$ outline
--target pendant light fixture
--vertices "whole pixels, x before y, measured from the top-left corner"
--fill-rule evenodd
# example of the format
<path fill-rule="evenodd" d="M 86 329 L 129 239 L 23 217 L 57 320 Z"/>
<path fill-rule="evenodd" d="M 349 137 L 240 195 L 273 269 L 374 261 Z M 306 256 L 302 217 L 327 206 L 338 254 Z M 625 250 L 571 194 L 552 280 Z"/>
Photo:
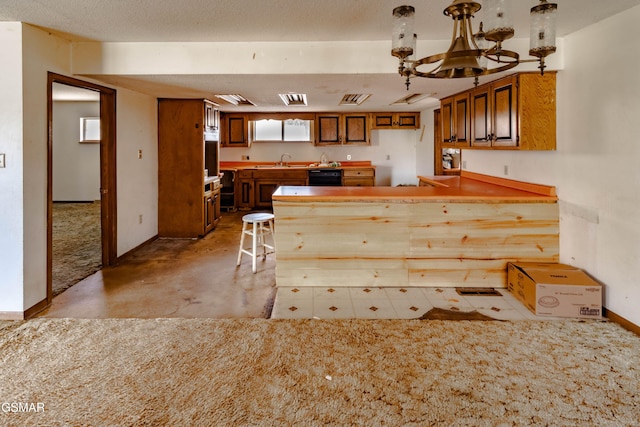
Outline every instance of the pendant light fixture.
<path fill-rule="evenodd" d="M 417 36 L 414 29 L 415 8 L 411 6 L 400 6 L 393 9 L 392 55 L 400 59 L 398 73 L 406 78 L 405 84 L 408 90 L 411 77 L 442 78 L 457 78 L 474 77 L 477 85 L 478 77 L 508 70 L 523 62 L 539 62 L 539 69 L 544 73 L 546 56 L 555 52 L 556 20 L 557 4 L 543 0 L 531 9 L 530 54 L 538 59 L 521 60 L 518 53 L 503 48 L 502 43 L 515 35 L 510 6 L 513 0 L 485 0 L 485 23 L 480 23 L 478 32 L 473 33 L 472 18 L 482 7 L 479 2 L 467 0 L 454 0 L 442 13 L 453 19 L 454 25 L 451 44 L 447 52 L 428 56 L 420 59 L 415 59 Z M 417 68 L 429 65 L 434 66 L 429 71 L 422 71 Z"/>

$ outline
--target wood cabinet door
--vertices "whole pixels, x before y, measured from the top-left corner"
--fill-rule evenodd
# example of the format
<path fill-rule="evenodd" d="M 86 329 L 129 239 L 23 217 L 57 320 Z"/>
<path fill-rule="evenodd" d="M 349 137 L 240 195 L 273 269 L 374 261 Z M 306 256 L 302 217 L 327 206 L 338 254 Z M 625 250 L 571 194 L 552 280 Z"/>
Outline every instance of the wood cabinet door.
<path fill-rule="evenodd" d="M 240 179 L 238 182 L 238 200 L 237 202 L 238 208 L 252 208 L 254 205 L 253 184 L 253 180 L 249 179 Z"/>
<path fill-rule="evenodd" d="M 281 182 L 256 180 L 255 183 L 255 202 L 254 206 L 257 208 L 272 208 L 272 196 L 275 191 L 281 184 Z"/>
<path fill-rule="evenodd" d="M 449 97 L 451 98 L 446 98 L 441 101 L 440 115 L 441 119 L 441 131 L 442 135 L 441 140 L 443 146 L 453 146 L 454 143 L 453 136 L 455 132 L 454 127 L 454 101 L 453 97 Z"/>
<path fill-rule="evenodd" d="M 246 147 L 249 145 L 248 138 L 248 130 L 246 116 L 244 115 L 229 115 L 225 117 L 225 132 L 223 136 L 223 145 L 226 146 Z"/>
<path fill-rule="evenodd" d="M 394 113 L 374 113 L 372 117 L 372 125 L 373 129 L 393 129 L 395 120 Z"/>
<path fill-rule="evenodd" d="M 453 123 L 455 146 L 458 147 L 462 147 L 469 146 L 470 142 L 470 128 L 469 119 L 470 115 L 469 102 L 469 97 L 467 93 L 463 95 L 459 95 L 454 98 L 454 113 Z"/>
<path fill-rule="evenodd" d="M 205 130 L 209 131 L 219 130 L 219 111 L 217 107 L 211 102 L 205 101 L 204 105 L 205 111 L 204 110 L 205 120 Z"/>
<path fill-rule="evenodd" d="M 207 194 L 204 198 L 204 227 L 203 234 L 206 234 L 214 228 L 215 220 L 215 213 L 214 198 L 213 194 Z"/>
<path fill-rule="evenodd" d="M 369 133 L 368 114 L 364 113 L 365 114 L 344 114 L 344 128 L 342 140 L 343 144 L 370 144 Z"/>
<path fill-rule="evenodd" d="M 316 116 L 316 145 L 336 145 L 341 143 L 340 135 L 341 125 L 341 116 L 338 114 L 324 114 Z"/>
<path fill-rule="evenodd" d="M 492 146 L 515 147 L 518 145 L 517 123 L 517 98 L 516 77 L 501 80 L 492 86 L 492 92 L 491 107 L 493 120 L 492 127 Z"/>
<path fill-rule="evenodd" d="M 397 116 L 396 124 L 398 128 L 414 129 L 418 129 L 420 125 L 420 113 L 398 113 Z"/>
<path fill-rule="evenodd" d="M 489 87 L 484 87 L 471 92 L 470 106 L 471 110 L 470 118 L 471 124 L 471 146 L 476 147 L 490 147 L 492 139 L 492 123 L 490 102 L 491 96 Z"/>

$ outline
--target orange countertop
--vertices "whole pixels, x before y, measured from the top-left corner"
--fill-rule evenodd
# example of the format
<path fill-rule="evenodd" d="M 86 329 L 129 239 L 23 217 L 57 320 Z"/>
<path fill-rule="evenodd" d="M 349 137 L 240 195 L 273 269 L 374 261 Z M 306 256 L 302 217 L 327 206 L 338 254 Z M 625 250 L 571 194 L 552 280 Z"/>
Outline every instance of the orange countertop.
<path fill-rule="evenodd" d="M 419 202 L 423 201 L 436 202 L 501 203 L 499 202 L 556 203 L 555 187 L 510 180 L 472 173 L 463 173 L 463 176 L 442 176 L 423 178 L 426 182 L 432 181 L 432 186 L 404 187 L 322 187 L 300 186 L 282 186 L 277 189 L 271 198 L 275 201 L 293 201 L 297 202 L 308 201 L 381 202 L 385 201 L 408 202 Z"/>
<path fill-rule="evenodd" d="M 246 161 L 242 162 L 220 161 L 220 169 L 231 169 L 235 170 L 242 169 L 257 169 L 261 170 L 278 169 L 298 169 L 329 168 L 333 168 L 330 166 L 319 166 L 315 163 L 311 161 L 307 162 L 287 162 L 288 166 L 276 166 L 274 162 L 250 162 Z M 343 162 L 340 162 L 340 166 L 334 167 L 337 169 L 354 168 L 375 168 L 370 161 L 347 161 Z M 317 166 L 308 166 L 312 164 Z"/>

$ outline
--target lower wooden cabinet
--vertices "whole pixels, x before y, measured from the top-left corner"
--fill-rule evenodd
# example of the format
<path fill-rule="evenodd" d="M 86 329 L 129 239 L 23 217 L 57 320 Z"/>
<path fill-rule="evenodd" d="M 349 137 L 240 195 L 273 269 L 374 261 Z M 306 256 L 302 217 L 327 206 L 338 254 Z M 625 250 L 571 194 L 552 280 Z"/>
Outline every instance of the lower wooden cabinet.
<path fill-rule="evenodd" d="M 215 228 L 221 217 L 220 204 L 220 189 L 213 191 L 205 193 L 204 200 L 204 234 L 206 234 L 210 231 Z"/>
<path fill-rule="evenodd" d="M 375 186 L 375 168 L 344 168 L 343 171 L 343 186 Z"/>
<path fill-rule="evenodd" d="M 307 169 L 266 169 L 262 170 L 258 169 L 239 170 L 237 176 L 238 177 L 236 191 L 238 198 L 237 207 L 240 209 L 270 209 L 272 206 L 271 196 L 279 186 L 285 185 L 298 186 L 303 186 L 307 184 Z"/>

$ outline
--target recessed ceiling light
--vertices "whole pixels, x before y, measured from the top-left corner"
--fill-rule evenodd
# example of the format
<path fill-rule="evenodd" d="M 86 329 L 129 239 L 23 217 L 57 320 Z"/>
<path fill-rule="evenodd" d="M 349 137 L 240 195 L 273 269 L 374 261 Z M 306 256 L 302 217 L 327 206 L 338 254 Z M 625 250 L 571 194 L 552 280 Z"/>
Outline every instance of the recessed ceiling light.
<path fill-rule="evenodd" d="M 371 95 L 372 94 L 347 94 L 345 95 L 344 95 L 339 105 L 359 105 L 366 101 Z"/>
<path fill-rule="evenodd" d="M 416 94 L 411 94 L 400 99 L 392 103 L 391 105 L 397 105 L 412 104 L 417 102 L 429 96 L 431 96 L 431 94 L 426 94 L 414 93 Z"/>
<path fill-rule="evenodd" d="M 290 93 L 286 94 L 279 94 L 280 97 L 286 106 L 307 106 L 307 101 L 306 94 L 301 94 Z"/>
<path fill-rule="evenodd" d="M 254 106 L 255 104 L 247 99 L 241 95 L 237 94 L 232 94 L 230 95 L 213 95 L 216 97 L 220 99 L 222 99 L 231 104 L 236 105 L 250 105 Z"/>

